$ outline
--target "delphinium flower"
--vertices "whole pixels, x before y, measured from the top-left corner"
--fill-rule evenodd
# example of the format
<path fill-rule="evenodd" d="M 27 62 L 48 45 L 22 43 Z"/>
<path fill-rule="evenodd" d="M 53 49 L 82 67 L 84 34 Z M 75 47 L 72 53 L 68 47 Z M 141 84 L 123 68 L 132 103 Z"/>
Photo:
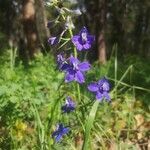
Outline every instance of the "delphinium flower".
<path fill-rule="evenodd" d="M 56 37 L 50 37 L 48 40 L 49 45 L 54 45 L 58 43 L 59 41 L 60 40 Z"/>
<path fill-rule="evenodd" d="M 95 36 L 89 34 L 89 33 L 86 27 L 83 27 L 79 33 L 79 34 L 72 37 L 72 41 L 75 46 L 77 49 L 78 50 L 80 51 L 90 49 L 91 47 L 91 46 L 95 40 Z"/>
<path fill-rule="evenodd" d="M 69 64 L 68 62 L 69 66 L 66 68 L 65 73 L 66 73 L 65 76 L 65 82 L 68 82 L 66 83 L 73 81 L 77 81 L 79 83 L 84 83 L 85 81 L 84 72 L 89 70 L 90 68 L 90 64 L 88 62 L 84 62 L 80 63 L 80 61 L 76 58 L 72 56 L 70 56 L 69 60 Z"/>
<path fill-rule="evenodd" d="M 58 68 L 62 71 L 66 71 L 64 70 L 68 69 L 69 65 L 67 61 L 63 56 L 62 54 L 58 54 L 57 56 L 57 60 Z"/>
<path fill-rule="evenodd" d="M 69 132 L 69 128 L 68 127 L 64 127 L 63 124 L 58 124 L 57 127 L 57 129 L 53 132 L 52 137 L 54 137 L 56 142 L 59 142 L 62 138 L 63 136 Z"/>
<path fill-rule="evenodd" d="M 68 113 L 72 112 L 75 108 L 75 104 L 72 100 L 71 97 L 68 96 L 66 99 L 65 105 L 61 106 L 63 107 L 61 108 L 64 113 Z"/>
<path fill-rule="evenodd" d="M 105 78 L 103 78 L 98 81 L 99 82 L 92 83 L 89 85 L 88 86 L 88 90 L 95 93 L 96 95 L 96 99 L 100 101 L 104 100 L 102 99 L 107 99 L 105 100 L 110 101 L 109 91 L 110 89 L 110 85 L 107 79 Z"/>

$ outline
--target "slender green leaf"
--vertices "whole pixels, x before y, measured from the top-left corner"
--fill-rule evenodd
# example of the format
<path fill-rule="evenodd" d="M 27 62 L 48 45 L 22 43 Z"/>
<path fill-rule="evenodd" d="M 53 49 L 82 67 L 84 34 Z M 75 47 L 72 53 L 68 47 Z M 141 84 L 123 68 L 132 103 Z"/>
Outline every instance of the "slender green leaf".
<path fill-rule="evenodd" d="M 87 120 L 85 126 L 85 128 L 84 141 L 82 149 L 84 150 L 88 150 L 88 145 L 90 137 L 90 133 L 93 126 L 94 121 L 96 114 L 99 102 L 100 101 L 95 101 L 95 103 L 93 105 Z"/>

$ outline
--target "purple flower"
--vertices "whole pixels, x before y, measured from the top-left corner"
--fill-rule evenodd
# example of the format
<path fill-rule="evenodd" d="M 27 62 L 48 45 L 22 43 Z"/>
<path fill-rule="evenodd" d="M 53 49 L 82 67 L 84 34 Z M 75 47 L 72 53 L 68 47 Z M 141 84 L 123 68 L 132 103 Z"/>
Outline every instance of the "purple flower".
<path fill-rule="evenodd" d="M 63 108 L 61 108 L 64 113 L 68 113 L 72 112 L 75 108 L 75 104 L 72 100 L 71 97 L 68 96 L 66 99 L 65 105 L 63 106 L 61 107 Z"/>
<path fill-rule="evenodd" d="M 57 127 L 56 131 L 53 132 L 52 137 L 54 137 L 56 142 L 58 142 L 62 139 L 63 135 L 67 134 L 69 132 L 69 128 L 68 127 L 64 127 L 63 124 L 58 124 Z"/>
<path fill-rule="evenodd" d="M 78 51 L 79 50 L 80 51 L 90 49 L 91 47 L 91 46 L 95 40 L 95 36 L 89 34 L 86 27 L 83 27 L 78 35 L 73 36 L 72 39 L 73 44 L 74 44 Z"/>
<path fill-rule="evenodd" d="M 60 55 L 57 55 L 57 63 L 60 70 L 65 71 L 69 66 L 69 64 L 68 64 L 66 59 L 64 58 L 62 54 L 58 54 Z"/>
<path fill-rule="evenodd" d="M 76 58 L 72 56 L 71 56 L 69 60 L 70 61 L 69 65 L 66 69 L 65 82 L 67 82 L 67 83 L 72 81 L 74 80 L 78 82 L 79 83 L 84 83 L 85 81 L 84 72 L 89 70 L 90 68 L 90 64 L 88 62 L 84 62 L 80 63 L 80 61 Z"/>
<path fill-rule="evenodd" d="M 48 43 L 51 45 L 54 45 L 58 43 L 59 41 L 60 40 L 56 37 L 51 37 L 48 39 Z"/>
<path fill-rule="evenodd" d="M 110 97 L 108 91 L 109 93 L 110 87 L 108 80 L 106 78 L 102 78 L 102 79 L 95 83 L 90 83 L 92 84 L 88 85 L 88 90 L 95 93 L 96 95 L 96 99 L 100 101 L 102 101 L 103 97 L 104 98 L 109 101 L 110 101 Z"/>

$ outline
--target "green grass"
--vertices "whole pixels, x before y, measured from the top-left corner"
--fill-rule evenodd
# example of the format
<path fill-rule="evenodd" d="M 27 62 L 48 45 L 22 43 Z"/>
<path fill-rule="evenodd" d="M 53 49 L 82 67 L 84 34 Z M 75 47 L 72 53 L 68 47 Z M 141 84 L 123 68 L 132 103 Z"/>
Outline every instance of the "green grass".
<path fill-rule="evenodd" d="M 48 55 L 46 56 L 38 55 L 35 60 L 32 61 L 27 68 L 18 62 L 16 64 L 9 53 L 2 56 L 0 62 L 0 136 L 0 148 L 10 150 L 25 150 L 29 149 L 38 150 L 47 150 L 51 149 L 58 150 L 95 150 L 102 149 L 106 150 L 110 148 L 125 150 L 129 149 L 136 150 L 139 146 L 143 147 L 145 146 L 141 144 L 148 142 L 145 140 L 148 135 L 148 123 L 150 120 L 149 115 L 149 101 L 150 91 L 148 87 L 150 79 L 149 74 L 149 62 L 136 57 L 128 57 L 121 61 L 112 55 L 111 60 L 105 65 L 93 64 L 92 70 L 87 73 L 87 79 L 85 84 L 80 86 L 80 96 L 76 89 L 76 84 L 74 83 L 67 84 L 63 82 L 64 77 L 63 73 L 59 72 L 56 68 L 54 59 Z M 96 101 L 94 95 L 87 91 L 87 85 L 91 82 L 99 79 L 104 76 L 105 74 L 110 81 L 111 85 L 111 93 L 112 102 L 110 103 L 105 102 L 99 103 Z M 70 132 L 64 137 L 60 143 L 55 143 L 51 135 L 59 121 L 70 127 Z M 70 95 L 76 103 L 76 110 L 70 114 L 62 114 L 60 109 L 64 102 L 67 95 Z M 143 143 L 139 142 L 143 140 Z"/>

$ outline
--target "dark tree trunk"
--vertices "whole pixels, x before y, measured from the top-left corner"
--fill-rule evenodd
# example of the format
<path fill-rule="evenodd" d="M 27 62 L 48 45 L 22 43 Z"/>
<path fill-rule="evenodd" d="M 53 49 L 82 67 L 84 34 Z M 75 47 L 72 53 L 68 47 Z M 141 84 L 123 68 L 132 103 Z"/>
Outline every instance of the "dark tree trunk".
<path fill-rule="evenodd" d="M 98 59 L 100 63 L 105 64 L 106 62 L 106 42 L 105 37 L 106 21 L 106 12 L 107 14 L 106 9 L 106 0 L 99 0 L 99 12 L 100 10 L 99 14 L 100 12 L 99 19 L 97 21 L 98 31 L 99 31 L 97 44 L 98 52 Z"/>
<path fill-rule="evenodd" d="M 105 39 L 104 30 L 103 30 L 99 32 L 98 41 L 97 40 L 98 44 L 97 42 L 98 52 L 98 59 L 101 64 L 105 64 L 106 62 L 106 44 Z"/>
<path fill-rule="evenodd" d="M 107 4 L 106 0 L 99 0 L 89 1 L 87 0 L 85 4 L 87 7 L 88 13 L 88 17 L 87 19 L 90 25 L 90 26 L 94 26 L 96 38 L 96 47 L 94 51 L 93 52 L 93 56 L 96 58 L 94 59 L 98 59 L 100 63 L 105 64 L 106 62 L 106 40 L 105 36 L 106 28 L 106 20 L 107 8 Z"/>
<path fill-rule="evenodd" d="M 147 36 L 145 46 L 144 55 L 146 58 L 150 58 L 150 45 L 149 47 L 150 39 L 149 37 L 150 33 L 150 5 L 146 12 L 145 17 L 145 29 L 144 33 L 148 35 Z"/>
<path fill-rule="evenodd" d="M 27 45 L 28 54 L 29 58 L 33 58 L 35 53 L 37 52 L 38 48 L 38 38 L 36 24 L 36 20 L 35 5 L 35 1 L 33 0 L 23 0 L 22 12 L 23 18 L 23 26 L 25 37 L 26 37 Z"/>
<path fill-rule="evenodd" d="M 47 41 L 48 38 L 50 34 L 48 29 L 47 26 L 47 20 L 45 12 L 44 3 L 44 1 L 42 0 L 37 0 L 35 1 L 36 13 L 36 21 L 38 33 L 38 35 L 40 42 L 40 46 L 44 51 L 49 49 L 49 47 Z"/>

